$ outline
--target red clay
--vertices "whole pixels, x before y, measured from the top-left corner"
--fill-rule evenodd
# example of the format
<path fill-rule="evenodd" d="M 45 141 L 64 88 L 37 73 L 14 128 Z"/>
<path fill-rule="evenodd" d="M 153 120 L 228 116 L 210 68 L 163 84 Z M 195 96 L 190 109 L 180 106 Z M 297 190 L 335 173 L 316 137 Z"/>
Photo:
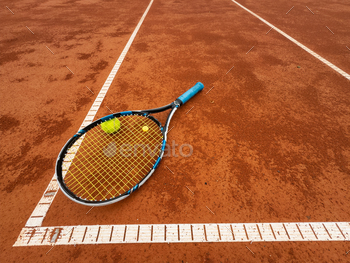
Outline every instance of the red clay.
<path fill-rule="evenodd" d="M 110 114 L 106 106 L 115 111 L 159 107 L 171 102 L 199 80 L 205 84 L 205 90 L 177 111 L 172 121 L 168 141 L 193 145 L 193 155 L 188 158 L 166 156 L 156 172 L 142 188 L 122 202 L 92 210 L 86 215 L 90 208 L 76 204 L 59 192 L 43 222 L 44 226 L 109 224 L 279 222 L 349 221 L 350 153 L 350 99 L 349 81 L 274 31 L 264 24 L 230 1 L 175 1 L 155 0 L 100 109 L 97 118 Z M 66 2 L 29 0 L 25 2 L 13 2 L 10 7 L 15 16 L 6 7 L 1 10 L 2 36 L 0 44 L 3 51 L 0 56 L 1 72 L 1 181 L 0 197 L 4 200 L 1 208 L 1 259 L 5 262 L 89 261 L 122 262 L 126 261 L 181 262 L 349 262 L 349 245 L 345 242 L 254 243 L 249 246 L 255 256 L 247 250 L 244 243 L 99 245 L 95 246 L 57 246 L 46 255 L 49 247 L 11 248 L 26 221 L 37 204 L 54 172 L 54 164 L 61 147 L 77 131 L 96 96 L 150 1 L 124 2 L 72 1 Z M 316 52 L 349 73 L 347 53 L 334 48 L 328 34 L 309 17 L 302 4 L 296 5 L 287 18 L 280 18 L 293 6 L 288 2 L 270 2 L 241 1 L 241 3 Z M 336 47 L 349 40 L 349 34 L 342 26 L 350 23 L 342 8 L 345 0 L 332 4 L 317 2 L 322 21 L 335 31 L 345 33 L 334 36 Z M 166 114 L 162 114 L 158 119 L 164 123 Z M 211 214 L 205 206 L 209 207 L 216 215 Z M 194 197 L 185 186 L 195 192 Z M 311 34 L 305 29 L 313 27 Z M 176 174 L 170 173 L 166 165 Z"/>

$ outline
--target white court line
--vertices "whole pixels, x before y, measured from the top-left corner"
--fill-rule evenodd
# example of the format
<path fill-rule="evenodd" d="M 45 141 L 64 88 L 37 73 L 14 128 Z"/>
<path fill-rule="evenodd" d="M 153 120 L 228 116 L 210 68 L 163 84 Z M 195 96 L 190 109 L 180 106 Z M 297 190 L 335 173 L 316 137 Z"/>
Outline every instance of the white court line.
<path fill-rule="evenodd" d="M 17 240 L 13 246 L 48 246 L 65 245 L 88 244 L 114 244 L 137 243 L 173 243 L 216 242 L 274 242 L 297 241 L 350 241 L 350 222 L 293 222 L 289 223 L 224 223 L 202 224 L 175 224 L 137 225 L 100 225 L 43 227 L 29 228 L 23 228 Z"/>
<path fill-rule="evenodd" d="M 311 50 L 305 46 L 276 27 L 245 7 L 239 3 L 234 0 L 230 0 L 254 16 L 266 24 L 271 27 L 279 33 L 303 49 L 307 52 L 315 57 L 340 74 L 344 77 L 350 80 L 350 75 L 339 68 Z"/>
<path fill-rule="evenodd" d="M 126 45 L 113 68 L 90 109 L 81 126 L 79 130 L 81 130 L 92 122 L 107 92 L 123 61 L 145 18 L 154 0 L 151 0 L 147 8 L 133 32 Z M 56 195 L 59 188 L 55 175 L 54 175 L 50 182 L 41 199 L 32 213 L 25 226 L 28 227 L 37 227 L 42 225 L 42 223 L 53 200 Z"/>

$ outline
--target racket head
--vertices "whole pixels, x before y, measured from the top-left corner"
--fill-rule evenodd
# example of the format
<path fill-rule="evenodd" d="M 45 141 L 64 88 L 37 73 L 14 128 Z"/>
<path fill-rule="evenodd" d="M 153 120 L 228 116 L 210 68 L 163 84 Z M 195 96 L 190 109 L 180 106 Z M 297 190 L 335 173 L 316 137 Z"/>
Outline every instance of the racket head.
<path fill-rule="evenodd" d="M 56 163 L 56 176 L 60 187 L 64 194 L 72 200 L 81 204 L 93 206 L 100 206 L 117 202 L 129 196 L 132 192 L 136 190 L 151 176 L 162 158 L 164 152 L 166 140 L 165 130 L 157 119 L 141 111 L 127 111 L 106 116 L 92 123 L 81 130 L 70 139 L 62 149 Z M 115 133 L 106 133 L 101 126 L 103 124 L 116 118 L 120 121 L 120 127 Z"/>

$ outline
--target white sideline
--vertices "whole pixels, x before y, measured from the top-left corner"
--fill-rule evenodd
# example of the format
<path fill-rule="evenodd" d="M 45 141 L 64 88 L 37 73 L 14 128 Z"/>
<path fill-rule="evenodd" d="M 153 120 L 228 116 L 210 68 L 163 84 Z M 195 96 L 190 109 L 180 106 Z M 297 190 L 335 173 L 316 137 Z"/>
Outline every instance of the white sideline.
<path fill-rule="evenodd" d="M 42 246 L 88 244 L 107 244 L 140 243 L 177 243 L 200 242 L 271 242 L 294 241 L 350 241 L 350 222 L 295 222 L 293 223 L 264 223 L 202 224 L 181 224 L 131 225 L 103 225 L 47 227 L 23 228 L 14 246 Z"/>
<path fill-rule="evenodd" d="M 276 27 L 259 16 L 242 5 L 234 0 L 230 0 L 254 16 L 260 20 L 264 23 L 271 27 L 279 33 L 294 43 L 313 56 L 318 59 L 337 72 L 349 80 L 350 80 L 350 75 L 345 72 L 319 55 L 308 48 L 293 38 Z"/>
<path fill-rule="evenodd" d="M 90 109 L 81 126 L 79 130 L 85 127 L 90 124 L 93 120 L 108 90 L 122 63 L 144 20 L 154 0 L 151 0 L 148 6 L 135 29 L 132 34 L 118 59 L 116 63 L 112 69 L 108 77 Z M 57 181 L 54 175 L 50 182 L 41 199 L 32 213 L 25 226 L 28 227 L 34 227 L 41 226 L 43 221 L 50 206 L 59 189 Z"/>

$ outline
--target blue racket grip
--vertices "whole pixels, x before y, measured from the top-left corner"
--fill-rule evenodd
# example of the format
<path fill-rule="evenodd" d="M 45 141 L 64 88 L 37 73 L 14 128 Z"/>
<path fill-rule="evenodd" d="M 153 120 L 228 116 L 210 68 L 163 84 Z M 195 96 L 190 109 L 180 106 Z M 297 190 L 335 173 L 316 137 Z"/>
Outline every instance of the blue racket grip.
<path fill-rule="evenodd" d="M 204 86 L 201 82 L 197 82 L 194 86 L 179 97 L 178 98 L 177 100 L 179 100 L 184 104 L 195 95 L 200 91 L 203 90 Z"/>

